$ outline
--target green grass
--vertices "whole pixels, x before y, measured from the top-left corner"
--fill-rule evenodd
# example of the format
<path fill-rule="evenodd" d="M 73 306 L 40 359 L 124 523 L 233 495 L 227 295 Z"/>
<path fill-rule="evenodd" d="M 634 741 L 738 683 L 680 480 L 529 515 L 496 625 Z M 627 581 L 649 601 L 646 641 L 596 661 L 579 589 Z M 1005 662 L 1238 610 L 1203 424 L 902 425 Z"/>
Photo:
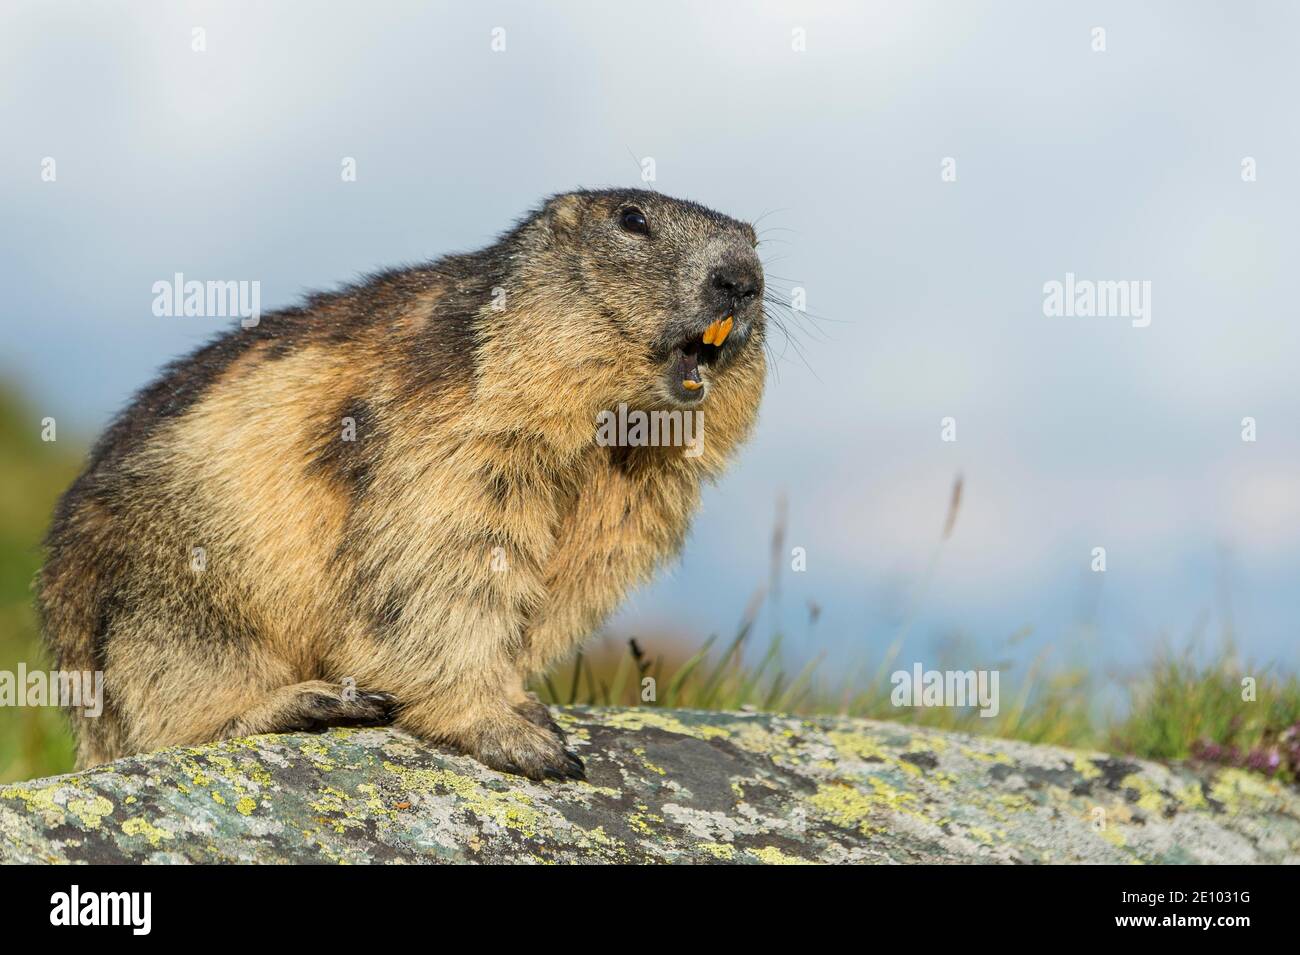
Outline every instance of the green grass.
<path fill-rule="evenodd" d="M 1286 732 L 1300 722 L 1300 679 L 1237 665 L 1229 649 L 1217 661 L 1199 666 L 1182 661 L 1176 654 L 1162 655 L 1122 689 L 1126 699 L 1111 712 L 1099 711 L 1097 678 L 1083 667 L 1051 670 L 1031 663 L 1022 682 L 1003 672 L 1001 710 L 995 717 L 984 718 L 973 708 L 939 707 L 923 708 L 895 707 L 890 700 L 893 658 L 884 656 L 868 679 L 828 680 L 815 661 L 792 673 L 780 666 L 780 637 L 773 638 L 755 663 L 747 663 L 742 650 L 749 637 L 744 627 L 728 646 L 713 654 L 714 640 L 689 657 L 670 648 L 666 658 L 649 656 L 640 641 L 632 641 L 624 653 L 612 652 L 609 643 L 581 656 L 535 688 L 544 702 L 560 704 L 623 705 L 788 712 L 803 715 L 844 715 L 902 722 L 934 728 L 1081 748 L 1095 748 L 1147 758 L 1177 760 L 1198 755 L 1249 767 L 1249 755 L 1279 751 L 1279 764 L 1274 775 L 1289 782 L 1299 782 L 1300 763 L 1287 745 Z M 1242 700 L 1242 678 L 1256 679 L 1255 702 Z M 1238 751 L 1238 760 L 1205 751 L 1206 744 Z M 653 699 L 643 695 L 643 679 L 654 680 Z"/>
<path fill-rule="evenodd" d="M 1132 714 L 1112 727 L 1108 736 L 1114 748 L 1158 759 L 1181 759 L 1198 752 L 1204 755 L 1205 744 L 1238 751 L 1244 759 L 1253 751 L 1257 754 L 1280 749 L 1282 762 L 1278 774 L 1292 782 L 1300 782 L 1300 764 L 1290 742 L 1300 721 L 1300 683 L 1295 676 L 1265 672 L 1237 664 L 1230 649 L 1216 663 L 1198 668 L 1169 655 L 1161 658 L 1132 690 Z M 1244 702 L 1242 680 L 1249 676 L 1256 681 L 1254 702 Z"/>
<path fill-rule="evenodd" d="M 41 414 L 22 403 L 13 393 L 0 387 L 0 670 L 14 672 L 21 661 L 30 669 L 49 667 L 41 646 L 30 587 L 41 562 L 40 544 L 58 496 L 76 475 L 84 448 L 60 426 L 57 442 L 41 441 Z M 73 765 L 73 743 L 62 712 L 52 707 L 0 707 L 0 780 L 14 780 L 67 771 Z"/>
<path fill-rule="evenodd" d="M 889 680 L 907 624 L 893 645 L 852 674 L 832 679 L 818 658 L 797 669 L 788 669 L 781 636 L 772 636 L 756 649 L 756 624 L 767 593 L 776 591 L 776 569 L 772 580 L 745 611 L 735 634 L 723 644 L 713 637 L 694 650 L 654 635 L 627 645 L 602 640 L 535 687 L 546 702 L 716 709 L 752 709 L 807 714 L 839 714 L 904 721 L 932 727 L 1071 746 L 1096 748 L 1160 759 L 1183 759 L 1213 743 L 1208 755 L 1226 761 L 1262 763 L 1260 754 L 1281 753 L 1276 775 L 1294 782 L 1300 763 L 1300 747 L 1285 734 L 1300 721 L 1300 683 L 1294 674 L 1265 673 L 1238 664 L 1229 646 L 1214 663 L 1196 666 L 1171 651 L 1154 660 L 1140 677 L 1124 686 L 1127 699 L 1112 716 L 1100 710 L 1097 678 L 1084 667 L 1055 668 L 1043 660 L 1003 673 L 1001 709 L 995 718 L 983 719 L 973 709 L 893 707 Z M 84 449 L 62 432 L 56 444 L 39 440 L 40 416 L 0 387 L 0 671 L 48 666 L 40 644 L 29 588 L 41 560 L 39 544 L 58 496 L 74 477 Z M 57 709 L 0 707 L 0 782 L 65 772 L 72 768 L 73 746 L 63 715 Z M 950 534 L 960 506 L 960 481 L 955 487 L 942 537 Z M 1257 678 L 1256 702 L 1242 702 L 1241 679 L 1248 674 Z M 814 645 L 818 608 L 810 607 L 805 645 Z M 778 518 L 772 549 L 782 553 L 784 530 Z M 645 679 L 654 680 L 653 700 L 642 697 Z M 939 669 L 967 667 L 940 661 Z"/>

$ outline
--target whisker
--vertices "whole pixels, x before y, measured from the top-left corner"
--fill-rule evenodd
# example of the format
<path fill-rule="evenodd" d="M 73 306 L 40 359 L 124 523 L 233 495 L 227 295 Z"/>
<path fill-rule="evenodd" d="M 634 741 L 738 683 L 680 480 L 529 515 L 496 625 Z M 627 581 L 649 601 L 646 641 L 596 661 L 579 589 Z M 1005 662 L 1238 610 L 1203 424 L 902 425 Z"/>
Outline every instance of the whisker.
<path fill-rule="evenodd" d="M 779 209 L 767 210 L 765 211 L 749 225 L 756 227 L 763 219 L 772 214 L 789 211 L 787 208 L 777 208 Z"/>

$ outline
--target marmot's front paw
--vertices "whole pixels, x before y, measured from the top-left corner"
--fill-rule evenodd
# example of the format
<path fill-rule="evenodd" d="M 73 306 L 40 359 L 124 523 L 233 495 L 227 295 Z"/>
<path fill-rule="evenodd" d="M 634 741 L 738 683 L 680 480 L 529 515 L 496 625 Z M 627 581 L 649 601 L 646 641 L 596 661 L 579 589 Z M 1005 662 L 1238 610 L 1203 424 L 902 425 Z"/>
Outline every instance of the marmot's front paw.
<path fill-rule="evenodd" d="M 581 759 L 566 749 L 562 735 L 534 723 L 517 711 L 510 719 L 493 723 L 482 730 L 473 753 L 478 759 L 490 767 L 499 771 L 524 776 L 534 780 L 551 779 L 585 779 L 585 772 Z"/>
<path fill-rule="evenodd" d="M 317 729 L 330 726 L 383 725 L 391 723 L 398 705 L 396 698 L 387 692 L 355 690 L 351 693 L 312 693 L 304 695 L 301 702 L 303 729 Z"/>

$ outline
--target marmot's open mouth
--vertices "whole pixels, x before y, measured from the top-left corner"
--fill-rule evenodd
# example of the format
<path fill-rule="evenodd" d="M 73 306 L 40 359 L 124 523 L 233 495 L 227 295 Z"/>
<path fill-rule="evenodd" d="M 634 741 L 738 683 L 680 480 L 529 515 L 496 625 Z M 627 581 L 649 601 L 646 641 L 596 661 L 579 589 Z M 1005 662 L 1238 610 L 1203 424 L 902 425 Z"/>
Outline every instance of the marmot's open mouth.
<path fill-rule="evenodd" d="M 675 348 L 675 378 L 688 399 L 693 399 L 701 396 L 703 382 L 700 373 L 700 366 L 709 366 L 718 360 L 724 342 L 733 328 L 734 320 L 731 315 L 723 319 L 713 321 L 704 332 L 701 339 L 689 339 L 678 344 Z"/>

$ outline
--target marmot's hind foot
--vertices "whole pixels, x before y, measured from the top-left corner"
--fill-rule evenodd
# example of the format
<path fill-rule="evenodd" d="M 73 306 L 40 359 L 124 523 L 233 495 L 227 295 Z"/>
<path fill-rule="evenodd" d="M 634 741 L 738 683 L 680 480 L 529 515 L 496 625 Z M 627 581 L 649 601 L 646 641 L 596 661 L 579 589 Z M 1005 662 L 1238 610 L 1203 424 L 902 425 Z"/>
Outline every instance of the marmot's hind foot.
<path fill-rule="evenodd" d="M 531 723 L 556 735 L 562 743 L 567 743 L 567 735 L 560 725 L 554 719 L 548 707 L 539 700 L 535 694 L 529 693 L 526 701 L 515 705 L 515 710 Z"/>
<path fill-rule="evenodd" d="M 499 771 L 523 776 L 538 781 L 545 779 L 585 779 L 585 770 L 581 758 L 567 750 L 563 733 L 546 712 L 546 719 L 555 729 L 537 723 L 524 716 L 521 710 L 529 703 L 516 708 L 517 718 L 505 722 L 492 724 L 481 733 L 471 754 L 490 767 Z"/>

